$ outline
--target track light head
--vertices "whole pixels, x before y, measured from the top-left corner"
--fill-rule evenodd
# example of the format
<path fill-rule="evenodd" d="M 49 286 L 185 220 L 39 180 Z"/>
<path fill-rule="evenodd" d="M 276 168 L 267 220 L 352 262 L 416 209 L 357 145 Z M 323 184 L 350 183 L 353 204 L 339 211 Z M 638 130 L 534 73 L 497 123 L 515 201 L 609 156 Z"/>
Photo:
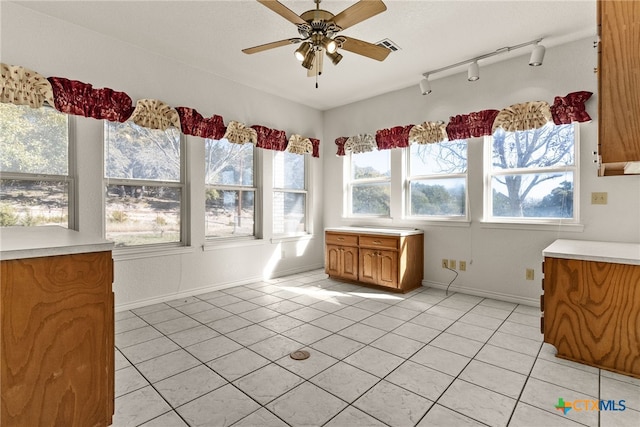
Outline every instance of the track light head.
<path fill-rule="evenodd" d="M 477 62 L 478 61 L 474 61 L 469 65 L 468 70 L 468 81 L 476 81 L 480 78 L 479 75 L 479 66 Z"/>
<path fill-rule="evenodd" d="M 422 95 L 426 95 L 431 93 L 432 91 L 429 80 L 427 75 L 426 77 L 422 79 L 419 86 L 421 91 Z"/>
<path fill-rule="evenodd" d="M 531 66 L 541 66 L 543 63 L 543 61 L 546 49 L 545 46 L 542 45 L 537 42 L 536 42 L 533 49 L 530 57 L 529 64 Z"/>

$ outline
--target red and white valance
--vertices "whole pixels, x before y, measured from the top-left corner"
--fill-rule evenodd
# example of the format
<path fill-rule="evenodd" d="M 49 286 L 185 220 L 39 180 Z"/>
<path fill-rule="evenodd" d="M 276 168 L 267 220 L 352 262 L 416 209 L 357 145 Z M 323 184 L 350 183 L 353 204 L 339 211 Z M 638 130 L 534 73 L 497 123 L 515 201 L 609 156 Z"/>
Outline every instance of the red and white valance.
<path fill-rule="evenodd" d="M 257 134 L 255 130 L 249 127 L 247 127 L 242 123 L 235 121 L 231 121 L 227 127 L 226 131 L 223 137 L 225 139 L 232 143 L 239 144 L 250 143 L 257 144 Z"/>
<path fill-rule="evenodd" d="M 377 147 L 376 142 L 373 136 L 369 134 L 360 134 L 353 136 L 349 137 L 344 144 L 344 148 L 345 154 L 355 154 L 369 152 L 374 151 Z"/>
<path fill-rule="evenodd" d="M 291 153 L 298 154 L 313 154 L 313 145 L 310 140 L 310 139 L 297 134 L 293 134 L 289 139 L 289 142 L 287 146 L 286 151 Z"/>
<path fill-rule="evenodd" d="M 196 109 L 185 107 L 176 107 L 180 120 L 181 130 L 183 134 L 217 140 L 221 139 L 224 135 L 226 128 L 224 124 L 222 116 L 214 115 L 209 118 L 204 118 Z"/>
<path fill-rule="evenodd" d="M 492 127 L 494 123 L 494 120 L 499 113 L 499 110 L 482 110 L 482 111 L 461 115 L 457 115 L 451 118 L 446 128 L 447 136 L 450 141 L 475 137 L 481 137 L 492 134 Z"/>
<path fill-rule="evenodd" d="M 379 150 L 385 149 L 400 148 L 408 147 L 409 143 L 409 132 L 414 125 L 408 125 L 404 126 L 398 126 L 391 128 L 376 131 L 375 139 Z"/>
<path fill-rule="evenodd" d="M 273 129 L 259 125 L 254 125 L 250 127 L 257 132 L 257 147 L 259 148 L 280 151 L 284 151 L 287 146 L 287 140 L 286 133 L 281 130 Z"/>
<path fill-rule="evenodd" d="M 550 121 L 552 121 L 552 117 L 550 107 L 548 103 L 544 101 L 533 101 L 528 103 L 515 104 L 500 111 L 493 124 L 493 130 L 502 127 L 505 131 L 514 132 L 541 128 Z"/>
<path fill-rule="evenodd" d="M 585 108 L 585 103 L 592 95 L 592 93 L 587 91 L 581 91 L 577 92 L 573 92 L 564 97 L 556 96 L 553 104 L 550 108 L 554 123 L 557 125 L 564 124 L 568 124 L 574 122 L 590 122 L 591 118 Z"/>
<path fill-rule="evenodd" d="M 130 119 L 132 121 L 138 125 L 152 129 L 166 130 L 170 127 L 181 129 L 179 116 L 176 110 L 160 100 L 152 99 L 142 99 L 137 101 L 135 109 Z"/>
<path fill-rule="evenodd" d="M 409 133 L 409 143 L 425 144 L 436 143 L 444 141 L 447 139 L 446 127 L 443 122 L 426 122 L 426 121 L 421 124 L 414 126 Z"/>
<path fill-rule="evenodd" d="M 0 102 L 7 103 L 12 103 L 18 105 L 27 105 L 33 108 L 39 108 L 45 102 L 54 107 L 53 92 L 50 82 L 45 77 L 34 71 L 20 66 L 14 66 L 2 63 L 0 65 L 0 81 L 1 85 L 0 98 Z"/>

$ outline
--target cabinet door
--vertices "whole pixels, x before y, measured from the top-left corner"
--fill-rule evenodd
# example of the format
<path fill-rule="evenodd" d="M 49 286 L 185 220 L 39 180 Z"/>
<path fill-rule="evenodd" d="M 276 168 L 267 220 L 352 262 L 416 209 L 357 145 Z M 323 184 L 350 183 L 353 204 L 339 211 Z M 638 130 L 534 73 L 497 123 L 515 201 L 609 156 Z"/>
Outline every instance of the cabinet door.
<path fill-rule="evenodd" d="M 397 277 L 398 273 L 398 257 L 397 252 L 391 251 L 378 251 L 378 258 L 379 267 L 378 274 L 378 285 L 396 288 L 398 283 Z"/>
<path fill-rule="evenodd" d="M 359 252 L 360 254 L 359 260 L 360 258 L 359 280 L 366 283 L 377 284 L 378 282 L 378 260 L 377 251 L 372 249 L 360 248 Z"/>
<path fill-rule="evenodd" d="M 341 252 L 340 251 L 341 247 L 333 245 L 326 245 L 326 250 L 325 271 L 328 275 L 335 276 L 340 276 L 342 272 L 341 270 L 340 263 Z"/>
<path fill-rule="evenodd" d="M 341 247 L 342 263 L 342 276 L 346 279 L 354 280 L 358 280 L 358 248 L 352 247 Z"/>

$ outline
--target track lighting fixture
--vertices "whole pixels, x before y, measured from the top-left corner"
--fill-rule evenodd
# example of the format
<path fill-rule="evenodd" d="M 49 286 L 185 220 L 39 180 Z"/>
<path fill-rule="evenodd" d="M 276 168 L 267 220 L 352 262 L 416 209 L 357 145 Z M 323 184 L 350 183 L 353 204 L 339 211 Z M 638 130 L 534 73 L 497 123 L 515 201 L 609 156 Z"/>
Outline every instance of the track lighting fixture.
<path fill-rule="evenodd" d="M 468 70 L 468 81 L 475 81 L 479 80 L 479 66 L 476 60 L 469 65 Z"/>
<path fill-rule="evenodd" d="M 431 88 L 430 83 L 428 79 L 428 75 L 420 81 L 420 88 L 422 95 L 426 95 L 432 92 Z"/>
<path fill-rule="evenodd" d="M 531 66 L 541 66 L 543 63 L 543 61 L 546 49 L 545 46 L 542 45 L 537 42 L 536 42 L 533 49 L 530 57 L 529 64 Z"/>
<path fill-rule="evenodd" d="M 527 46 L 534 45 L 528 65 L 535 66 L 542 65 L 545 52 L 545 47 L 539 43 L 544 39 L 540 38 L 531 41 L 512 46 L 503 47 L 491 52 L 472 58 L 444 67 L 428 71 L 423 74 L 423 79 L 419 84 L 421 93 L 424 95 L 431 93 L 431 89 L 429 79 L 430 75 L 441 72 L 468 64 L 468 81 L 475 81 L 479 79 L 479 66 L 478 61 L 497 55 Z"/>
<path fill-rule="evenodd" d="M 344 56 L 339 53 L 335 51 L 332 53 L 331 53 L 327 51 L 327 55 L 331 60 L 334 65 L 337 65 L 342 59 L 343 57 Z"/>
<path fill-rule="evenodd" d="M 294 53 L 295 56 L 298 61 L 303 61 L 305 58 L 311 47 L 310 43 L 304 42 Z"/>

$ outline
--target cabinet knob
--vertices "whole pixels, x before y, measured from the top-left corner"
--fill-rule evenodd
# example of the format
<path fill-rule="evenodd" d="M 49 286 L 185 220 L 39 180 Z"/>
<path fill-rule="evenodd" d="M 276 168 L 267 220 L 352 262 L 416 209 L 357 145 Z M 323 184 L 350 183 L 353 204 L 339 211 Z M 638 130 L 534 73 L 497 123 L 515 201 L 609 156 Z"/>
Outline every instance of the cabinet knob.
<path fill-rule="evenodd" d="M 595 67 L 593 69 L 594 74 L 597 74 L 598 73 L 598 69 L 599 68 Z"/>

